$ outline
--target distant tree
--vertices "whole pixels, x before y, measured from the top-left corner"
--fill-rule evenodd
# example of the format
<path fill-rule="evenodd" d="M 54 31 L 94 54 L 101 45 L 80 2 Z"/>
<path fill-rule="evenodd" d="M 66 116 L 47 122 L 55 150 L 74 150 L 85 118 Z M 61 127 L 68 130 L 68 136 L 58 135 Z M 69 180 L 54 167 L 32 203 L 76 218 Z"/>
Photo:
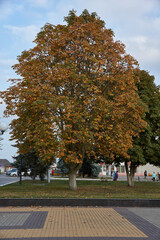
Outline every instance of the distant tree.
<path fill-rule="evenodd" d="M 63 159 L 60 159 L 57 164 L 57 168 L 60 169 L 61 174 L 64 175 L 68 174 L 69 173 L 69 169 L 66 163 Z"/>
<path fill-rule="evenodd" d="M 34 151 L 31 151 L 33 152 L 17 155 L 19 156 L 13 157 L 15 160 L 15 161 L 12 165 L 18 169 L 20 173 L 21 172 L 25 172 L 23 173 L 27 174 L 27 170 L 30 169 L 31 171 L 30 177 L 31 176 L 35 181 L 35 177 L 38 176 L 40 177 L 41 181 L 44 180 L 45 176 L 48 166 L 44 164 L 44 162 L 38 157 Z"/>
<path fill-rule="evenodd" d="M 91 177 L 98 177 L 101 170 L 101 166 L 99 165 L 97 165 L 94 163 L 91 164 L 91 169 L 92 173 Z"/>
<path fill-rule="evenodd" d="M 85 159 L 84 159 L 83 163 L 80 169 L 77 173 L 81 176 L 82 174 L 83 178 L 86 174 L 89 177 L 98 177 L 99 175 L 100 170 L 100 166 L 96 165 L 92 160 L 88 159 L 89 160 Z M 57 168 L 60 169 L 61 174 L 64 175 L 68 174 L 69 172 L 69 168 L 68 166 L 63 159 L 60 159 L 57 164 Z"/>
<path fill-rule="evenodd" d="M 143 165 L 149 163 L 156 165 L 160 165 L 160 93 L 159 89 L 154 82 L 154 76 L 149 75 L 147 71 L 137 69 L 134 74 L 139 77 L 139 82 L 137 82 L 137 87 L 139 96 L 143 102 L 146 106 L 146 113 L 144 119 L 147 123 L 146 129 L 142 131 L 138 137 L 133 137 L 133 146 L 129 149 L 128 154 L 131 158 L 127 159 L 121 156 L 116 159 L 116 162 L 125 162 L 125 166 L 127 175 L 128 183 L 129 186 L 134 186 L 134 177 L 136 169 L 139 165 Z"/>
<path fill-rule="evenodd" d="M 80 16 L 76 15 L 75 11 L 70 11 L 68 16 L 65 17 L 66 25 L 56 25 L 46 24 L 38 34 L 34 43 L 37 45 L 28 51 L 24 51 L 18 58 L 18 63 L 12 67 L 21 77 L 21 79 L 12 79 L 10 83 L 14 84 L 8 90 L 0 93 L 7 106 L 5 116 L 17 115 L 17 118 L 12 121 L 11 126 L 12 139 L 16 140 L 16 146 L 19 150 L 19 154 L 27 153 L 34 149 L 40 158 L 46 163 L 50 161 L 54 156 L 61 158 L 68 164 L 69 170 L 69 188 L 73 190 L 77 189 L 76 180 L 76 173 L 80 168 L 86 155 L 90 156 L 92 147 L 96 145 L 99 150 L 105 156 L 114 159 L 115 156 L 120 154 L 125 157 L 128 157 L 128 150 L 132 145 L 132 138 L 145 127 L 145 122 L 141 119 L 144 113 L 143 106 L 136 91 L 136 80 L 133 72 L 137 62 L 134 58 L 126 54 L 124 45 L 119 41 L 114 41 L 114 32 L 110 29 L 106 29 L 104 21 L 100 20 L 96 13 L 89 14 L 85 9 Z"/>
<path fill-rule="evenodd" d="M 82 166 L 79 171 L 79 175 L 82 175 L 84 178 L 86 174 L 88 177 L 98 177 L 100 172 L 101 167 L 93 162 L 91 161 L 84 160 Z"/>

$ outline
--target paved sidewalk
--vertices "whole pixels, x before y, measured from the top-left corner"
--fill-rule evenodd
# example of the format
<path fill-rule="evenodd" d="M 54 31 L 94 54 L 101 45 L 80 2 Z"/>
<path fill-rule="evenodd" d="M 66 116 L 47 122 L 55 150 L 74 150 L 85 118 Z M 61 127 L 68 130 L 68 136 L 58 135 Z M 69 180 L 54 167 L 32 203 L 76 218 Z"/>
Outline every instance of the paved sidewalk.
<path fill-rule="evenodd" d="M 11 240 L 70 240 L 113 240 L 160 240 L 160 208 L 121 208 L 123 207 L 116 208 L 94 207 L 22 207 L 8 207 L 4 208 L 0 207 L 0 239 Z"/>

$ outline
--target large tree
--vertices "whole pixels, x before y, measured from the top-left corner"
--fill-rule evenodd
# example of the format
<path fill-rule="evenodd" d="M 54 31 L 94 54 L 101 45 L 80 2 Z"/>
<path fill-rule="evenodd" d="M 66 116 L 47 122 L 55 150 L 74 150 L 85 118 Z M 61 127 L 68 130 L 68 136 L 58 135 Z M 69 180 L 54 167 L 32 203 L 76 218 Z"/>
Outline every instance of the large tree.
<path fill-rule="evenodd" d="M 159 139 L 160 133 L 160 93 L 159 89 L 154 82 L 154 76 L 152 76 L 146 71 L 137 69 L 134 76 L 139 77 L 139 82 L 136 83 L 139 96 L 143 102 L 146 106 L 146 113 L 144 119 L 147 123 L 146 129 L 142 131 L 138 137 L 133 137 L 133 146 L 129 149 L 128 153 L 131 158 L 127 159 L 123 157 L 116 159 L 116 162 L 125 162 L 126 171 L 127 175 L 128 183 L 129 186 L 134 186 L 134 177 L 136 169 L 139 165 L 145 165 L 146 163 L 150 163 L 156 165 L 160 165 L 160 137 Z"/>
<path fill-rule="evenodd" d="M 16 119 L 12 121 L 11 128 L 12 139 L 16 139 L 16 145 L 21 153 L 29 152 L 32 149 L 37 152 L 41 159 L 47 162 L 54 156 L 58 156 L 64 160 L 68 165 L 69 169 L 69 185 L 70 189 L 76 189 L 76 173 L 80 168 L 83 162 L 84 156 L 94 154 L 92 150 L 94 145 L 103 156 L 114 158 L 114 155 L 121 155 L 128 158 L 127 150 L 132 146 L 132 138 L 138 134 L 144 127 L 145 123 L 142 118 L 144 112 L 142 104 L 137 94 L 135 84 L 136 80 L 133 72 L 136 65 L 137 68 L 137 61 L 125 52 L 125 46 L 119 41 L 114 41 L 114 32 L 110 29 L 106 29 L 104 22 L 94 13 L 90 14 L 85 9 L 80 16 L 76 15 L 75 11 L 70 11 L 69 15 L 65 19 L 67 25 L 56 25 L 46 24 L 38 34 L 35 40 L 35 46 L 28 51 L 24 51 L 18 58 L 18 63 L 13 66 L 16 72 L 22 78 L 11 80 L 14 84 L 9 89 L 1 94 L 2 97 L 7 104 L 6 115 L 17 115 Z"/>

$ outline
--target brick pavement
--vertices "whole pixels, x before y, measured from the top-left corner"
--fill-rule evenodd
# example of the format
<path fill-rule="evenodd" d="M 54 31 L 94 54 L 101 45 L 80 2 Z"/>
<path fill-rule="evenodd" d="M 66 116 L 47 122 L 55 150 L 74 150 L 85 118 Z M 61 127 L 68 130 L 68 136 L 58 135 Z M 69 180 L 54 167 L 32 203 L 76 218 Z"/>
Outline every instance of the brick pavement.
<path fill-rule="evenodd" d="M 135 213 L 135 212 L 128 208 L 84 207 L 14 207 L 8 207 L 6 208 L 0 208 L 0 239 L 11 240 L 70 240 L 68 239 L 75 240 L 130 240 L 160 240 L 160 228 L 152 224 L 148 221 Z"/>

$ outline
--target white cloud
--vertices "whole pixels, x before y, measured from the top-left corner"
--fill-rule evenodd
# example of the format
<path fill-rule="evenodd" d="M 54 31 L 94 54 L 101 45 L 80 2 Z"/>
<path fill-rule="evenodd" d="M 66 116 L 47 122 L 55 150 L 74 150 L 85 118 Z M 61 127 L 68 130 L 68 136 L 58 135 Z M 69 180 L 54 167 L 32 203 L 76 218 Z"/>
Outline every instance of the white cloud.
<path fill-rule="evenodd" d="M 22 3 L 10 0 L 0 0 L 0 18 L 1 20 L 5 20 L 10 16 L 14 14 L 16 12 L 18 12 L 23 11 L 24 7 L 22 4 Z"/>
<path fill-rule="evenodd" d="M 115 33 L 116 39 L 118 39 L 125 43 L 127 52 L 137 59 L 140 65 L 141 69 L 147 70 L 152 72 L 152 74 L 156 76 L 156 83 L 160 84 L 159 64 L 160 60 L 160 4 L 159 0 L 129 0 L 111 0 L 113 1 L 107 0 L 90 0 L 86 1 L 82 0 L 78 2 L 86 8 L 91 12 L 96 11 L 99 16 L 106 22 L 106 27 L 111 28 Z"/>
<path fill-rule="evenodd" d="M 147 42 L 147 38 L 148 37 L 144 36 L 140 35 L 142 36 L 135 36 L 129 40 L 132 41 L 140 45 L 141 46 L 145 46 L 143 45 Z"/>
<path fill-rule="evenodd" d="M 50 1 L 48 0 L 28 0 L 28 4 L 29 3 L 31 7 L 46 7 L 47 8 L 49 4 Z"/>
<path fill-rule="evenodd" d="M 4 91 L 10 86 L 10 82 L 8 81 L 9 79 L 20 78 L 18 75 L 17 77 L 17 75 L 11 67 L 14 63 L 15 65 L 17 61 L 9 60 L 8 62 L 6 61 L 3 62 L 3 60 L 0 60 L 0 72 L 1 70 L 0 79 L 0 91 Z"/>
<path fill-rule="evenodd" d="M 35 38 L 37 34 L 40 30 L 40 27 L 39 27 L 35 25 L 25 26 L 21 27 L 9 25 L 6 25 L 3 27 L 11 31 L 12 34 L 16 36 L 23 41 L 27 41 L 32 42 Z"/>
<path fill-rule="evenodd" d="M 2 67 L 7 66 L 8 67 L 9 65 L 9 67 L 15 64 L 16 63 L 15 59 L 0 59 L 0 64 Z"/>
<path fill-rule="evenodd" d="M 160 17 L 156 17 L 153 21 L 153 28 L 158 31 L 160 31 Z"/>

